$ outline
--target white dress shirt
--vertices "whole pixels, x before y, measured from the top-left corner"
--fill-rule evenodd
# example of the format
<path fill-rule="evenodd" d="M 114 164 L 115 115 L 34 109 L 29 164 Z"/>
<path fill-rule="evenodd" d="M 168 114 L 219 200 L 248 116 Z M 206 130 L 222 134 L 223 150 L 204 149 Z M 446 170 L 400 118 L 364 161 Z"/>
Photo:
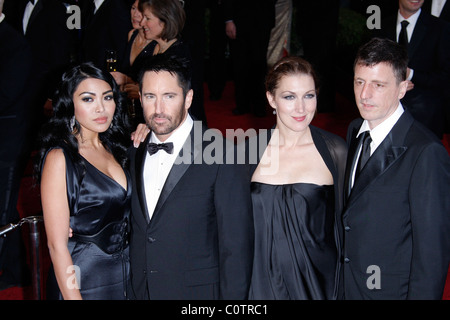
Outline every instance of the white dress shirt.
<path fill-rule="evenodd" d="M 0 16 L 0 24 L 4 19 L 5 17 L 4 13 L 1 13 Z"/>
<path fill-rule="evenodd" d="M 193 126 L 193 121 L 189 114 L 188 114 L 186 119 L 171 135 L 164 143 L 172 142 L 174 147 L 172 155 L 162 150 L 161 150 L 150 156 L 148 151 L 146 155 L 143 174 L 144 182 L 144 187 L 148 212 L 150 219 L 152 218 L 154 210 L 159 199 L 163 187 L 171 169 L 190 133 Z M 149 142 L 157 143 L 161 143 L 152 131 Z"/>
<path fill-rule="evenodd" d="M 364 120 L 357 135 L 358 138 L 362 132 L 369 131 L 372 141 L 370 145 L 370 151 L 371 151 L 370 155 L 374 154 L 373 153 L 383 141 L 392 129 L 399 119 L 405 110 L 400 102 L 397 108 L 392 115 L 391 115 L 381 123 L 371 130 L 367 120 Z M 355 167 L 358 162 L 360 153 L 361 151 L 361 147 L 358 151 L 358 156 L 355 162 Z M 355 172 L 357 170 L 353 170 L 352 181 L 352 187 L 354 182 Z"/>
<path fill-rule="evenodd" d="M 99 8 L 103 3 L 106 0 L 94 0 L 95 10 L 94 9 L 94 14 L 96 13 Z"/>
<path fill-rule="evenodd" d="M 440 15 L 444 6 L 446 2 L 446 0 L 432 0 L 431 13 L 433 16 L 440 17 Z"/>
<path fill-rule="evenodd" d="M 23 19 L 23 31 L 25 35 L 26 33 L 27 27 L 33 10 L 39 0 L 35 0 L 34 4 L 33 5 L 29 0 L 25 8 Z"/>

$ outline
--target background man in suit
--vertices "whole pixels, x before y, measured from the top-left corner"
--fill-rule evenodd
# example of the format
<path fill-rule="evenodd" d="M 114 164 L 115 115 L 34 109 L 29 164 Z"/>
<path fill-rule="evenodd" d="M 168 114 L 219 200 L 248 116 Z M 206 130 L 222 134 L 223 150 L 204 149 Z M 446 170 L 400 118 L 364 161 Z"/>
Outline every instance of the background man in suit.
<path fill-rule="evenodd" d="M 20 183 L 25 163 L 29 155 L 26 151 L 30 139 L 28 129 L 30 117 L 30 108 L 28 90 L 30 84 L 30 76 L 32 72 L 32 59 L 31 48 L 24 37 L 4 20 L 5 16 L 2 12 L 4 0 L 0 0 L 0 129 L 0 227 L 10 223 L 17 223 L 20 219 L 17 207 Z M 22 239 L 20 230 L 17 229 L 0 238 L 0 290 L 16 285 L 21 286 L 27 285 L 30 280 L 30 274 L 26 267 L 25 249 Z"/>
<path fill-rule="evenodd" d="M 141 99 L 146 122 L 151 131 L 146 140 L 138 149 L 131 148 L 130 165 L 133 182 L 130 252 L 132 281 L 132 296 L 139 299 L 245 299 L 248 293 L 253 255 L 253 225 L 248 174 L 241 165 L 213 163 L 208 163 L 204 153 L 212 148 L 212 143 L 203 139 L 204 129 L 199 121 L 194 123 L 188 112 L 193 96 L 187 68 L 181 61 L 161 55 L 156 55 L 144 70 L 140 83 Z M 222 136 L 218 133 L 213 140 L 215 146 L 225 144 Z M 156 145 L 163 142 L 169 149 L 157 151 Z"/>
<path fill-rule="evenodd" d="M 5 4 L 6 21 L 25 37 L 31 47 L 33 58 L 33 81 L 28 93 L 33 90 L 32 108 L 33 116 L 32 130 L 37 131 L 42 123 L 46 121 L 46 117 L 51 110 L 51 99 L 63 73 L 70 64 L 74 50 L 73 32 L 67 26 L 66 21 L 69 16 L 66 11 L 66 7 L 61 0 L 16 0 L 12 1 L 8 0 Z"/>
<path fill-rule="evenodd" d="M 131 4 L 123 0 L 80 0 L 80 4 L 82 12 L 81 53 L 81 62 L 90 61 L 100 68 L 106 68 L 106 50 L 114 50 L 118 61 L 117 66 L 122 65 L 122 60 L 124 56 L 128 40 L 128 33 L 132 28 L 130 17 L 130 12 Z"/>
<path fill-rule="evenodd" d="M 421 122 L 442 139 L 444 128 L 444 107 L 445 91 L 448 91 L 448 85 L 450 81 L 450 28 L 448 24 L 421 10 L 424 0 L 416 2 L 408 0 L 399 0 L 399 7 L 398 14 L 387 18 L 381 22 L 381 29 L 375 32 L 375 37 L 385 37 L 395 41 L 400 41 L 401 27 L 402 21 L 406 20 L 408 24 L 406 29 L 408 42 L 404 45 L 407 47 L 409 62 L 408 78 L 409 84 L 407 92 L 401 103 L 409 110 L 416 120 Z"/>
<path fill-rule="evenodd" d="M 235 90 L 236 108 L 232 110 L 234 115 L 241 115 L 246 113 L 253 112 L 256 116 L 261 117 L 266 115 L 266 108 L 267 104 L 265 94 L 264 82 L 267 71 L 267 50 L 270 38 L 270 34 L 275 22 L 275 0 L 222 0 L 225 23 L 226 34 L 230 41 L 230 51 L 233 67 L 233 78 L 235 86 Z"/>
<path fill-rule="evenodd" d="M 442 20 L 450 23 L 450 1 L 444 0 L 426 0 L 423 5 L 423 9 L 424 11 L 437 17 Z M 444 109 L 445 115 L 445 124 L 444 133 L 450 133 L 450 90 L 444 90 L 445 96 L 446 96 L 445 101 Z M 450 60 L 450 53 L 449 58 Z M 450 41 L 450 39 L 447 40 Z"/>
<path fill-rule="evenodd" d="M 356 103 L 363 119 L 357 119 L 350 124 L 347 136 L 349 144 L 349 153 L 346 174 L 346 185 L 347 197 L 343 212 L 344 240 L 344 290 L 346 299 L 441 299 L 443 292 L 450 261 L 450 198 L 447 193 L 450 188 L 450 157 L 441 142 L 426 128 L 415 120 L 400 102 L 407 89 L 406 73 L 407 69 L 407 55 L 396 42 L 386 39 L 374 38 L 359 49 L 355 61 L 354 88 Z M 367 163 L 359 166 L 362 170 L 357 174 L 359 159 L 368 159 Z M 364 144 L 361 137 L 366 130 L 370 139 Z"/>

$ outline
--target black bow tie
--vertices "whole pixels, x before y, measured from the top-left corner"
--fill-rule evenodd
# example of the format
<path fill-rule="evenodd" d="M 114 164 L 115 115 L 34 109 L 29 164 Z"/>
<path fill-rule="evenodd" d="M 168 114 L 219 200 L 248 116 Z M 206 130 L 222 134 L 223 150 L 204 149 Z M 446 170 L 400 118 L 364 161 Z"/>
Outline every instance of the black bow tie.
<path fill-rule="evenodd" d="M 173 143 L 171 142 L 167 143 L 163 143 L 159 144 L 153 143 L 149 143 L 147 146 L 147 151 L 148 151 L 150 155 L 152 155 L 156 153 L 160 150 L 163 150 L 170 154 L 174 153 L 173 152 Z"/>

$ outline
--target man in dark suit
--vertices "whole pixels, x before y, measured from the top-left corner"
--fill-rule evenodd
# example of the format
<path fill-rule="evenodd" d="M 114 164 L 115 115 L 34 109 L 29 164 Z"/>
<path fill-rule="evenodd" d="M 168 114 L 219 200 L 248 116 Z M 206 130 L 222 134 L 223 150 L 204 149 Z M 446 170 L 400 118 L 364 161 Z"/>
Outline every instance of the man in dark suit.
<path fill-rule="evenodd" d="M 450 22 L 450 1 L 444 0 L 439 1 L 433 0 L 428 0 L 424 2 L 423 9 L 426 12 L 433 15 L 446 22 Z M 445 96 L 446 96 L 445 101 L 444 107 L 445 119 L 445 124 L 444 133 L 450 133 L 450 90 L 444 90 Z"/>
<path fill-rule="evenodd" d="M 117 65 L 122 65 L 122 60 L 124 56 L 128 40 L 128 33 L 132 28 L 130 16 L 130 10 L 131 6 L 123 0 L 102 0 L 98 1 L 90 0 L 80 0 L 82 29 L 81 36 L 81 62 L 90 61 L 100 68 L 106 68 L 106 51 L 111 50 L 116 51 Z"/>
<path fill-rule="evenodd" d="M 408 78 L 409 82 L 408 91 L 402 100 L 402 104 L 409 110 L 416 120 L 421 122 L 436 134 L 438 138 L 442 139 L 444 127 L 444 107 L 445 91 L 448 91 L 448 84 L 450 80 L 450 28 L 448 24 L 428 14 L 421 9 L 424 0 L 413 3 L 407 0 L 399 0 L 399 9 L 398 14 L 382 20 L 381 29 L 375 31 L 374 36 L 379 37 L 385 37 L 395 41 L 399 41 L 401 32 L 401 24 L 405 19 L 408 23 L 406 31 L 408 43 L 404 44 L 407 48 L 409 61 Z"/>
<path fill-rule="evenodd" d="M 320 91 L 319 89 L 317 106 L 318 112 L 333 112 L 335 108 L 335 98 L 336 94 L 335 87 L 335 71 L 336 42 L 338 26 L 339 10 L 339 1 L 317 0 L 312 1 L 308 0 L 294 0 L 293 3 L 296 8 L 297 21 L 295 30 L 302 41 L 303 55 L 305 59 L 312 63 L 319 77 Z"/>
<path fill-rule="evenodd" d="M 346 299 L 441 299 L 444 288 L 450 260 L 450 198 L 448 194 L 450 187 L 450 157 L 441 142 L 426 128 L 412 117 L 409 111 L 404 109 L 400 100 L 406 92 L 408 84 L 406 80 L 407 64 L 406 52 L 396 42 L 386 39 L 374 38 L 359 49 L 355 60 L 354 88 L 356 103 L 363 119 L 357 119 L 350 124 L 347 136 L 349 151 L 346 173 L 346 199 L 343 212 L 344 240 L 344 291 Z"/>
<path fill-rule="evenodd" d="M 240 165 L 223 163 L 226 156 L 221 149 L 225 143 L 222 136 L 216 132 L 213 139 L 199 121 L 193 121 L 188 112 L 193 96 L 186 66 L 179 60 L 167 58 L 164 54 L 153 57 L 149 66 L 145 67 L 140 83 L 141 100 L 147 124 L 151 131 L 146 140 L 138 149 L 131 148 L 130 163 L 133 185 L 130 251 L 131 271 L 131 296 L 137 299 L 172 299 L 176 300 L 207 299 L 243 299 L 247 297 L 251 275 L 253 251 L 253 225 L 248 172 Z M 215 151 L 215 160 L 209 157 Z M 158 146 L 167 149 L 158 151 Z M 209 138 L 203 138 L 205 133 Z"/>
<path fill-rule="evenodd" d="M 28 90 L 30 86 L 30 76 L 32 72 L 32 58 L 31 49 L 25 38 L 5 21 L 2 11 L 4 0 L 0 0 L 0 129 L 0 226 L 17 223 L 20 219 L 17 204 L 21 180 L 26 161 L 29 157 L 28 150 L 29 136 L 28 127 L 30 118 L 30 108 Z M 17 229 L 0 238 L 0 290 L 13 286 L 23 286 L 29 284 L 30 276 L 26 266 L 26 253 L 20 230 Z"/>
<path fill-rule="evenodd" d="M 50 110 L 44 110 L 45 103 L 51 110 L 51 102 L 48 100 L 52 98 L 61 77 L 66 68 L 70 65 L 74 47 L 72 32 L 67 26 L 67 20 L 69 16 L 66 12 L 66 8 L 61 0 L 36 0 L 32 1 L 24 0 L 16 0 L 12 1 L 8 0 L 5 4 L 6 21 L 25 37 L 30 45 L 33 56 L 33 84 L 28 90 L 34 92 L 32 103 L 33 119 L 33 131 L 39 130 L 40 125 L 46 120 L 45 113 Z"/>
<path fill-rule="evenodd" d="M 186 19 L 184 27 L 182 31 L 182 40 L 187 43 L 192 59 L 192 66 L 193 72 L 192 89 L 196 92 L 196 96 L 190 110 L 190 114 L 198 120 L 202 121 L 207 125 L 207 120 L 204 108 L 204 75 L 205 71 L 204 67 L 205 61 L 206 31 L 205 24 L 206 4 L 206 0 L 184 0 L 184 8 L 186 15 Z"/>
<path fill-rule="evenodd" d="M 241 115 L 252 111 L 256 116 L 261 117 L 266 115 L 266 108 L 267 104 L 265 94 L 264 82 L 267 69 L 267 50 L 270 38 L 270 34 L 275 22 L 275 0 L 222 0 L 225 23 L 226 34 L 229 39 L 230 51 L 233 67 L 233 78 L 235 86 L 235 91 L 236 107 L 232 113 L 236 115 Z"/>

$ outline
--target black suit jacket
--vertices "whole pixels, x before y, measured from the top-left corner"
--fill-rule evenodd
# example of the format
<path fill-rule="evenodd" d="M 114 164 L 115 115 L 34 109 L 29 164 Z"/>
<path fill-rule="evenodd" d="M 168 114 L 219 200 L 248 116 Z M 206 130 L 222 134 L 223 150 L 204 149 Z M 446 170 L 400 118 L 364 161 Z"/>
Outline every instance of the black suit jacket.
<path fill-rule="evenodd" d="M 40 0 L 36 3 L 29 20 L 25 36 L 31 47 L 34 61 L 33 62 L 34 87 L 40 87 L 35 89 L 43 94 L 44 98 L 48 98 L 52 96 L 60 80 L 62 74 L 70 64 L 71 60 L 71 55 L 74 51 L 74 44 L 73 31 L 68 28 L 66 23 L 69 16 L 66 12 L 66 8 L 61 0 Z M 28 0 L 14 0 L 5 7 L 6 20 L 20 33 L 24 35 L 22 23 L 24 13 Z M 36 103 L 43 103 L 42 98 Z"/>
<path fill-rule="evenodd" d="M 205 155 L 210 154 L 213 143 L 202 140 L 202 130 L 195 126 L 178 159 L 183 159 L 182 164 L 174 164 L 165 183 L 151 220 L 149 221 L 144 191 L 143 168 L 148 139 L 137 149 L 131 149 L 131 169 L 133 188 L 130 251 L 132 296 L 137 299 L 180 299 L 184 300 L 199 299 L 247 299 L 251 273 L 253 254 L 253 225 L 248 174 L 244 165 L 212 164 L 205 163 Z M 220 135 L 214 145 L 220 147 L 224 141 Z"/>
<path fill-rule="evenodd" d="M 89 11 L 94 8 L 90 6 L 93 0 L 81 0 L 82 20 L 81 61 L 90 61 L 100 68 L 106 68 L 106 50 L 115 50 L 117 54 L 118 66 L 122 65 L 128 40 L 128 32 L 132 29 L 130 11 L 131 6 L 122 0 L 105 0 L 94 15 Z"/>
<path fill-rule="evenodd" d="M 244 1 L 240 0 L 222 0 L 223 10 L 225 21 L 233 20 L 237 28 L 238 32 L 245 32 L 246 36 L 250 36 L 255 30 L 260 30 L 260 32 L 266 32 L 271 30 L 275 23 L 275 0 L 248 0 Z"/>
<path fill-rule="evenodd" d="M 450 188 L 450 158 L 445 148 L 432 134 L 405 111 L 386 138 L 374 152 L 361 172 L 353 187 L 343 210 L 344 238 L 344 290 L 346 299 L 441 299 L 444 288 L 450 260 L 450 198 L 447 193 Z M 347 183 L 356 148 L 356 135 L 362 123 L 362 119 L 357 119 L 350 124 L 348 132 L 349 153 L 346 174 Z M 375 278 L 373 266 L 379 267 L 379 279 L 380 288 L 369 288 Z"/>
<path fill-rule="evenodd" d="M 450 29 L 448 24 L 428 14 L 422 10 L 415 26 L 408 48 L 409 67 L 415 71 L 412 80 L 414 84 L 414 89 L 407 92 L 405 96 L 402 100 L 402 104 L 409 110 L 416 120 L 421 122 L 438 136 L 438 138 L 442 138 L 444 123 L 443 111 L 444 109 L 444 99 L 450 79 Z M 381 25 L 381 29 L 374 32 L 374 36 L 384 37 L 396 41 L 396 27 L 397 15 L 394 15 L 382 21 Z"/>
<path fill-rule="evenodd" d="M 441 13 L 439 17 L 440 18 L 444 19 L 446 21 L 450 22 L 450 1 L 447 0 L 442 9 Z M 430 14 L 431 14 L 431 9 L 432 1 L 430 0 L 426 0 L 428 1 L 424 1 L 424 3 L 422 7 L 424 11 Z"/>
<path fill-rule="evenodd" d="M 0 128 L 0 167 L 11 166 L 24 149 L 28 129 L 30 108 L 29 101 L 30 97 L 29 90 L 32 68 L 32 59 L 31 48 L 23 35 L 13 28 L 6 21 L 0 22 Z"/>

